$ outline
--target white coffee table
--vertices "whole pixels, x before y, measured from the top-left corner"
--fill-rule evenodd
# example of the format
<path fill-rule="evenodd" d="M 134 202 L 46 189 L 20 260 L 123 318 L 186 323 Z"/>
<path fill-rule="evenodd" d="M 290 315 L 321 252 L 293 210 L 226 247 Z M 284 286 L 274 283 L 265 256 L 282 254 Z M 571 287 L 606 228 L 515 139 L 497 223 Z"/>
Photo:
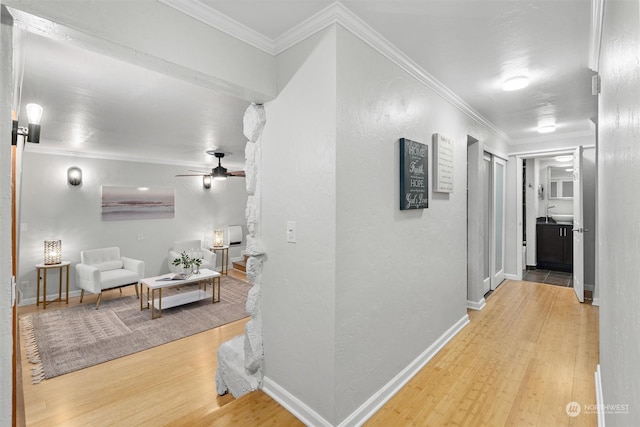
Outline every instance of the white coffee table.
<path fill-rule="evenodd" d="M 140 309 L 144 310 L 143 303 L 144 287 L 147 288 L 146 298 L 147 302 L 146 308 L 151 310 L 151 315 L 152 319 L 161 317 L 163 308 L 169 308 L 211 298 L 213 304 L 220 301 L 220 273 L 207 269 L 201 269 L 199 274 L 192 274 L 188 279 L 174 280 L 169 280 L 175 276 L 173 273 L 160 276 L 145 278 L 140 281 Z M 197 283 L 199 285 L 197 290 L 182 292 L 162 298 L 162 289 L 167 288 L 178 287 Z M 211 284 L 211 292 L 207 292 L 207 285 Z M 155 310 L 159 315 L 156 316 Z"/>

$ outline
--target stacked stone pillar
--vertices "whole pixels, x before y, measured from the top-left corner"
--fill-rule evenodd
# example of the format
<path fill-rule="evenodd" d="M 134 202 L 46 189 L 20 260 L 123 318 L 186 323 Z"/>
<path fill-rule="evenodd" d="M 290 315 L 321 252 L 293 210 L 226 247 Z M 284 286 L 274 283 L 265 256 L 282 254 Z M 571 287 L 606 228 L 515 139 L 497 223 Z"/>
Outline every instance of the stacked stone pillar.
<path fill-rule="evenodd" d="M 246 188 L 248 196 L 246 211 L 247 233 L 245 254 L 249 257 L 247 261 L 247 280 L 253 285 L 249 291 L 246 306 L 247 313 L 251 316 L 245 327 L 245 334 L 236 337 L 222 344 L 218 351 L 218 369 L 216 375 L 216 388 L 219 396 L 230 392 L 237 398 L 262 386 L 264 357 L 262 337 L 261 282 L 263 261 L 265 253 L 260 236 L 261 187 L 259 177 L 259 170 L 261 154 L 260 139 L 266 120 L 264 106 L 253 104 L 246 109 L 243 119 L 243 131 L 248 140 L 245 147 L 245 161 Z"/>

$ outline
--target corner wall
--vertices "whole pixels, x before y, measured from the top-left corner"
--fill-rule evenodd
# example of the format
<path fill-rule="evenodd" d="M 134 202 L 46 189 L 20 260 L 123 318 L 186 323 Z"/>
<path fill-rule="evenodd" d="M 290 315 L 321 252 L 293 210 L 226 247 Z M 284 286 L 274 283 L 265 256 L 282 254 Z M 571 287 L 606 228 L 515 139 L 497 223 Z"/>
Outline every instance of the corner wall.
<path fill-rule="evenodd" d="M 70 271 L 70 295 L 78 294 L 73 265 L 80 261 L 80 250 L 119 245 L 123 256 L 145 260 L 145 276 L 152 276 L 168 272 L 168 250 L 174 241 L 194 239 L 211 240 L 214 228 L 225 228 L 232 223 L 242 225 L 246 236 L 244 213 L 246 203 L 245 178 L 230 178 L 225 181 L 214 181 L 210 190 L 205 190 L 199 177 L 177 178 L 173 175 L 185 172 L 186 167 L 55 155 L 27 151 L 24 155 L 19 270 L 18 284 L 22 293 L 22 303 L 35 303 L 36 276 L 34 266 L 43 260 L 43 241 L 49 239 L 62 239 L 63 259 L 73 262 Z M 101 187 L 114 185 L 123 186 L 171 187 L 175 189 L 175 217 L 171 219 L 105 221 L 101 219 Z M 83 182 L 78 188 L 67 184 L 66 171 L 71 166 L 79 166 L 83 172 Z M 241 247 L 232 247 L 229 252 L 230 259 L 240 257 Z M 52 294 L 58 290 L 49 287 L 48 292 Z M 24 287 L 23 282 L 29 282 L 29 287 Z"/>
<path fill-rule="evenodd" d="M 277 59 L 280 95 L 265 105 L 268 119 L 263 135 L 263 237 L 268 257 L 263 269 L 263 300 L 265 364 L 265 390 L 274 395 L 308 425 L 353 425 L 368 419 L 378 402 L 391 398 L 395 383 L 433 355 L 442 339 L 466 321 L 467 280 L 466 275 L 466 154 L 467 134 L 504 150 L 504 142 L 341 26 L 335 24 L 281 54 Z M 404 137 L 429 144 L 429 169 L 433 166 L 431 136 L 439 131 L 456 141 L 454 191 L 450 194 L 431 193 L 429 210 L 399 211 L 399 162 L 398 139 Z M 296 221 L 298 243 L 287 243 L 287 221 Z"/>
<path fill-rule="evenodd" d="M 12 420 L 12 357 L 15 346 L 13 339 L 13 313 L 14 301 L 12 287 L 12 248 L 11 229 L 12 219 L 11 186 L 11 103 L 13 90 L 12 77 L 13 71 L 12 60 L 13 56 L 12 39 L 12 21 L 10 15 L 4 11 L 4 7 L 0 6 L 3 10 L 1 14 L 0 35 L 0 97 L 0 234 L 0 293 L 0 364 L 1 368 L 0 381 L 0 425 L 10 425 Z"/>
<path fill-rule="evenodd" d="M 600 359 L 603 399 L 605 405 L 629 405 L 623 414 L 605 413 L 606 425 L 610 427 L 636 425 L 640 419 L 640 354 L 640 311 L 637 306 L 640 299 L 640 224 L 638 217 L 640 206 L 638 191 L 640 185 L 640 101 L 638 94 L 640 83 L 640 50 L 640 5 L 637 1 L 607 0 L 604 4 L 604 19 L 600 56 L 601 93 L 599 101 L 598 158 L 598 285 L 600 289 Z"/>

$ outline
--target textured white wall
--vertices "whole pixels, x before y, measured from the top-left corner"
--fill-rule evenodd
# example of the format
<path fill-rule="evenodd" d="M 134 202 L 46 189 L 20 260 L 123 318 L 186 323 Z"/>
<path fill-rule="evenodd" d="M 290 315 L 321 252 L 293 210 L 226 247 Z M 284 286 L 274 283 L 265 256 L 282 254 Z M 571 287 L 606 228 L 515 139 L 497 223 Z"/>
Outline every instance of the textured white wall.
<path fill-rule="evenodd" d="M 629 404 L 628 414 L 606 414 L 606 426 L 622 426 L 637 425 L 640 418 L 640 347 L 638 338 L 640 334 L 640 311 L 637 306 L 640 299 L 640 245 L 640 222 L 638 218 L 640 203 L 638 192 L 640 184 L 640 99 L 637 94 L 640 83 L 640 21 L 640 5 L 637 1 L 607 0 L 604 4 L 604 23 L 601 50 L 600 70 L 602 85 L 599 107 L 598 198 L 599 254 L 598 267 L 600 294 L 600 359 L 604 404 Z"/>
<path fill-rule="evenodd" d="M 335 31 L 333 27 L 310 38 L 279 55 L 277 59 L 280 93 L 275 100 L 265 105 L 267 121 L 262 137 L 262 236 L 267 255 L 262 278 L 263 330 L 265 361 L 265 377 L 275 382 L 319 414 L 329 420 L 333 419 L 335 370 L 335 313 L 336 180 L 335 175 L 336 112 Z M 286 235 L 287 221 L 297 221 L 297 243 L 288 243 Z"/>
<path fill-rule="evenodd" d="M 92 40 L 87 48 L 99 48 L 102 54 L 118 57 L 124 60 L 206 85 L 247 100 L 262 101 L 272 98 L 275 94 L 274 59 L 272 55 L 238 40 L 227 34 L 156 1 L 117 1 L 83 2 L 68 0 L 50 2 L 23 0 L 2 0 L 8 5 L 80 31 L 90 36 L 74 37 L 69 42 L 83 45 L 85 39 Z M 202 74 L 195 78 L 189 70 Z M 96 45 L 95 41 L 100 39 L 107 41 Z"/>
<path fill-rule="evenodd" d="M 336 421 L 342 420 L 373 395 L 419 355 L 466 313 L 466 147 L 468 123 L 463 115 L 444 100 L 436 96 L 380 54 L 344 30 L 340 29 L 338 43 L 337 240 L 336 269 Z M 429 145 L 430 189 L 430 204 L 427 210 L 399 211 L 399 142 L 401 136 Z M 455 141 L 454 193 L 431 193 L 433 157 L 432 133 L 442 133 Z"/>
<path fill-rule="evenodd" d="M 213 228 L 225 228 L 231 222 L 245 226 L 244 213 L 246 203 L 245 178 L 230 178 L 223 182 L 213 182 L 210 190 L 203 189 L 201 177 L 174 178 L 175 174 L 184 173 L 186 167 L 121 161 L 84 158 L 26 152 L 23 165 L 22 223 L 21 243 L 18 285 L 22 286 L 23 281 L 31 282 L 30 290 L 23 289 L 23 302 L 34 303 L 36 279 L 34 265 L 43 261 L 43 241 L 47 239 L 62 239 L 63 259 L 72 261 L 72 265 L 79 262 L 79 250 L 119 245 L 122 255 L 145 260 L 145 276 L 151 276 L 168 272 L 167 259 L 168 247 L 177 240 L 212 238 Z M 175 187 L 175 219 L 101 221 L 101 189 L 102 185 L 164 187 Z M 71 166 L 79 166 L 83 172 L 83 184 L 79 187 L 72 187 L 66 181 L 66 171 Z M 75 291 L 75 274 L 72 266 L 70 277 L 70 292 Z M 138 240 L 138 234 L 143 234 L 143 240 Z M 50 294 L 55 290 L 48 288 Z"/>
<path fill-rule="evenodd" d="M 4 94 L 0 98 L 0 237 L 0 301 L 0 425 L 5 426 L 11 425 L 12 415 L 12 356 L 13 352 L 12 311 L 13 304 L 11 286 L 12 270 L 11 259 L 11 147 L 10 143 L 11 127 L 12 71 L 12 24 L 10 18 L 2 12 L 2 22 L 0 26 L 0 93 Z"/>

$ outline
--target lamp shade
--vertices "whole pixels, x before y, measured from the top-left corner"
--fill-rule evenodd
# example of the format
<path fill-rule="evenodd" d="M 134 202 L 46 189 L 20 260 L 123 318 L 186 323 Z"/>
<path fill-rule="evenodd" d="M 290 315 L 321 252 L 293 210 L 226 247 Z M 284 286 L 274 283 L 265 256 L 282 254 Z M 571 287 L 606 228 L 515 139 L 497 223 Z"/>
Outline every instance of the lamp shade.
<path fill-rule="evenodd" d="M 214 229 L 214 237 L 213 246 L 216 247 L 220 247 L 224 245 L 224 234 L 223 230 L 218 229 Z"/>
<path fill-rule="evenodd" d="M 46 265 L 57 264 L 61 263 L 61 240 L 45 240 L 44 243 L 44 264 Z"/>

